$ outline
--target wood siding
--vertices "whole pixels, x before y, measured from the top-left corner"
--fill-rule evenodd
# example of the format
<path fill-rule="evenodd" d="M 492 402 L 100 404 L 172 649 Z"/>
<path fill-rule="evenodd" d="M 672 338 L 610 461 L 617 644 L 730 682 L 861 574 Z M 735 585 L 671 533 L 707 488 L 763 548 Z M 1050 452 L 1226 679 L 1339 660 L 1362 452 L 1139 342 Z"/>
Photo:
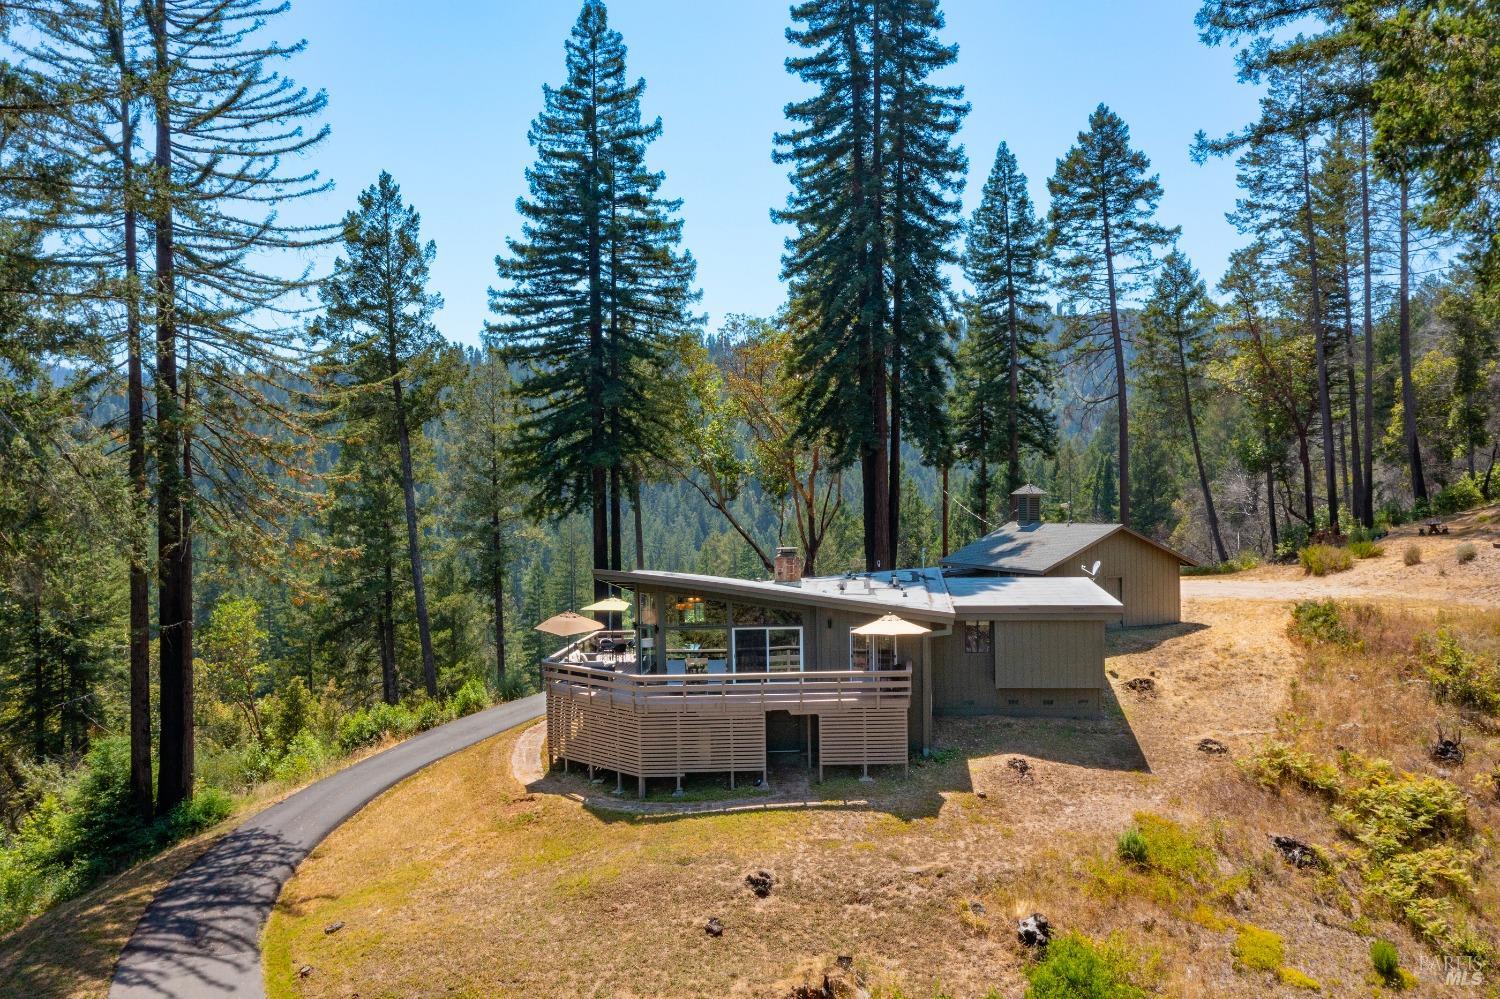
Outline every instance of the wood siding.
<path fill-rule="evenodd" d="M 1096 559 L 1102 563 L 1099 575 L 1101 584 L 1124 603 L 1125 612 L 1122 624 L 1127 627 L 1178 623 L 1181 619 L 1180 584 L 1180 563 L 1170 554 L 1123 531 L 1119 531 L 1081 552 L 1047 574 L 1051 576 L 1086 576 L 1083 566 L 1091 566 Z M 1116 584 L 1121 587 L 1117 593 L 1113 588 Z"/>
<path fill-rule="evenodd" d="M 1099 710 L 1098 692 L 1104 686 L 1104 623 L 1099 621 L 1031 621 L 995 620 L 991 653 L 965 653 L 962 621 L 956 623 L 954 635 L 931 639 L 932 713 L 939 715 L 972 715 L 1042 713 L 1039 708 L 1066 707 L 1071 714 L 1095 715 Z M 1067 701 L 1071 704 L 1040 705 L 1042 699 Z M 1075 703 L 1093 691 L 1091 706 Z"/>

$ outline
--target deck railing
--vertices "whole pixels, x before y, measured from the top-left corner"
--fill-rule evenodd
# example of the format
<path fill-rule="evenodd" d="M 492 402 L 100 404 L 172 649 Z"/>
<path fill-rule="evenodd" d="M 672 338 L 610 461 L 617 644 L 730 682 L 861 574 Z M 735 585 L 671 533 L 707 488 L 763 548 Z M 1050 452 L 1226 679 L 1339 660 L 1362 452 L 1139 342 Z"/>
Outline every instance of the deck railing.
<path fill-rule="evenodd" d="M 547 692 L 608 698 L 613 703 L 643 711 L 699 710 L 717 708 L 747 710 L 787 710 L 798 713 L 856 707 L 865 708 L 894 707 L 910 703 L 912 670 L 829 670 L 712 674 L 637 674 L 561 661 L 556 657 L 543 661 L 543 674 Z"/>

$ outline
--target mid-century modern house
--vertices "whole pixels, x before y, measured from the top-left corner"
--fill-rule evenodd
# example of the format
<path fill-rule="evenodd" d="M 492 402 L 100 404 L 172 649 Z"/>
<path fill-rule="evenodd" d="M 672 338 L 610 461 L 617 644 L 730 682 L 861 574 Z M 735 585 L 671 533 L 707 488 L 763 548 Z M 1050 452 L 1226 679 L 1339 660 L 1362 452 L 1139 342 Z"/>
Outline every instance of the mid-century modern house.
<path fill-rule="evenodd" d="M 752 580 L 646 570 L 595 572 L 628 601 L 630 628 L 593 631 L 543 662 L 550 752 L 554 759 L 635 777 L 643 794 L 646 779 L 709 772 L 763 776 L 770 754 L 805 754 L 808 766 L 906 764 L 909 752 L 931 747 L 935 715 L 1099 716 L 1105 704 L 1105 626 L 1178 620 L 1178 567 L 1189 560 L 1119 525 L 1040 524 L 1040 491 L 1030 486 L 1015 496 L 1017 520 L 932 567 L 804 578 L 795 549 L 778 549 L 773 580 Z"/>
<path fill-rule="evenodd" d="M 972 573 L 1032 577 L 1094 576 L 1098 584 L 1124 605 L 1122 624 L 1127 627 L 1168 624 L 1180 622 L 1180 568 L 1197 564 L 1193 560 L 1121 524 L 1043 523 L 1042 504 L 1045 492 L 1028 484 L 1012 493 L 1012 521 L 942 559 L 940 564 L 951 573 Z"/>

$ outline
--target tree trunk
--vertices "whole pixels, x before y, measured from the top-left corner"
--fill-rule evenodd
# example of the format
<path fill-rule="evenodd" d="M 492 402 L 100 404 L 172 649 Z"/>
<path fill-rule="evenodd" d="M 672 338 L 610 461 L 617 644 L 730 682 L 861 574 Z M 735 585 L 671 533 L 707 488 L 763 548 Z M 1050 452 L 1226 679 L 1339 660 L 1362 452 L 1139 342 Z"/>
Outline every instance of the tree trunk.
<path fill-rule="evenodd" d="M 1222 538 L 1209 480 L 1202 456 L 1191 395 L 1185 352 L 1180 337 L 1177 344 L 1184 409 L 1211 537 L 1219 562 L 1228 561 L 1228 555 Z"/>
<path fill-rule="evenodd" d="M 1349 409 L 1348 425 L 1349 429 L 1352 473 L 1350 518 L 1361 523 L 1365 506 L 1364 494 L 1367 488 L 1363 473 L 1359 398 L 1354 362 L 1354 344 L 1352 302 L 1352 283 L 1348 266 L 1347 235 L 1345 231 L 1345 249 L 1342 268 L 1344 295 L 1346 304 L 1345 317 L 1344 357 Z M 1369 400 L 1368 395 L 1364 403 L 1368 408 Z"/>
<path fill-rule="evenodd" d="M 1127 400 L 1127 375 L 1122 333 L 1117 306 L 1117 291 L 1113 259 L 1111 224 L 1107 200 L 1101 204 L 1109 315 L 1115 372 L 1118 427 L 1118 482 L 1117 489 L 1120 523 L 1130 526 L 1129 415 Z"/>
<path fill-rule="evenodd" d="M 1314 339 L 1319 412 L 1330 532 L 1336 537 L 1339 533 L 1339 506 L 1335 446 L 1332 423 L 1326 341 L 1323 325 L 1317 234 L 1313 214 L 1308 144 L 1305 136 L 1301 143 L 1301 172 L 1304 200 L 1305 235 L 1307 240 L 1310 288 L 1310 332 Z"/>
<path fill-rule="evenodd" d="M 157 456 L 158 477 L 159 765 L 156 809 L 159 816 L 168 813 L 192 793 L 192 689 L 190 684 L 192 613 L 190 598 L 191 543 L 188 518 L 189 484 L 184 480 L 182 462 L 187 414 L 178 383 L 175 296 L 174 217 L 170 181 L 173 153 L 170 103 L 167 92 L 170 74 L 165 0 L 153 0 L 149 17 L 157 78 L 153 85 L 153 101 L 156 120 L 153 207 L 155 249 Z"/>
<path fill-rule="evenodd" d="M 1271 556 L 1274 557 L 1279 544 L 1277 522 L 1275 509 L 1277 500 L 1275 493 L 1274 462 L 1271 461 L 1268 452 L 1266 470 L 1267 504 L 1270 534 Z"/>
<path fill-rule="evenodd" d="M 132 505 L 129 578 L 129 700 L 130 794 L 133 811 L 143 819 L 151 817 L 153 807 L 150 700 L 150 612 L 149 547 L 145 533 L 151 502 L 147 471 L 142 333 L 140 311 L 140 282 L 137 233 L 138 213 L 135 201 L 133 99 L 118 9 L 111 3 L 108 16 L 113 53 L 120 78 L 121 176 L 124 209 L 123 224 L 127 356 L 128 468 Z"/>
<path fill-rule="evenodd" d="M 1363 417 L 1363 474 L 1365 485 L 1361 513 L 1364 526 L 1374 528 L 1374 353 L 1372 277 L 1373 271 L 1373 260 L 1369 185 L 1368 116 L 1361 112 L 1361 195 L 1363 287 L 1363 367 L 1365 407 Z"/>
<path fill-rule="evenodd" d="M 492 623 L 495 637 L 496 681 L 496 691 L 503 691 L 505 682 L 506 660 L 503 581 L 504 571 L 503 561 L 504 547 L 499 513 L 495 512 L 491 514 L 492 576 L 491 583 L 493 615 Z"/>
<path fill-rule="evenodd" d="M 413 586 L 415 608 L 421 649 L 424 686 L 429 696 L 437 696 L 437 681 L 425 587 L 409 430 L 404 407 L 404 395 L 393 327 L 387 330 L 387 346 L 400 458 L 408 552 Z"/>
<path fill-rule="evenodd" d="M 1019 331 L 1014 289 L 1008 277 L 1007 299 L 1008 327 L 1007 343 L 1008 355 L 1007 387 L 1008 399 L 1007 430 L 1007 494 L 1012 493 L 1021 486 L 1019 427 L 1017 412 L 1019 403 Z M 1009 228 L 1007 220 L 1007 240 Z M 1007 267 L 1012 266 L 1007 259 Z"/>
<path fill-rule="evenodd" d="M 621 492 L 622 484 L 619 464 L 612 464 L 609 471 L 610 503 L 610 568 L 617 571 L 622 568 L 622 499 Z"/>
<path fill-rule="evenodd" d="M 393 605 L 394 574 L 390 561 L 386 560 L 384 567 L 384 586 L 380 594 L 377 612 L 379 652 L 382 671 L 382 693 L 385 703 L 393 705 L 399 701 L 400 693 L 396 664 Z"/>
<path fill-rule="evenodd" d="M 1399 357 L 1403 414 L 1403 436 L 1407 452 L 1413 501 L 1424 503 L 1428 500 L 1416 421 L 1416 398 L 1412 372 L 1412 358 L 1410 330 L 1410 257 L 1409 180 L 1404 174 L 1399 181 L 1399 308 L 1398 313 Z"/>
<path fill-rule="evenodd" d="M 1310 529 L 1315 528 L 1316 522 L 1316 507 L 1307 428 L 1299 426 L 1297 430 L 1298 454 L 1302 470 L 1305 518 Z"/>
<path fill-rule="evenodd" d="M 868 497 L 869 517 L 866 522 L 867 570 L 890 569 L 893 564 L 890 497 L 892 478 L 889 456 L 891 433 L 888 405 L 889 394 L 887 347 L 883 333 L 885 306 L 884 299 L 885 231 L 883 157 L 881 130 L 881 97 L 883 88 L 879 13 L 876 9 L 872 25 L 870 89 L 871 94 L 870 141 L 871 158 L 865 193 L 872 203 L 871 231 L 876 234 L 871 242 L 871 257 L 864 275 L 866 301 L 864 305 L 868 323 L 867 350 L 870 379 L 870 401 L 873 436 L 866 453 L 871 464 L 868 486 L 874 495 Z"/>
<path fill-rule="evenodd" d="M 637 474 L 632 476 L 630 488 L 631 494 L 631 503 L 634 526 L 635 542 L 635 569 L 641 569 L 645 568 L 643 528 L 639 476 Z"/>
<path fill-rule="evenodd" d="M 945 461 L 940 470 L 941 484 L 941 557 L 946 558 L 950 551 L 950 537 L 949 533 L 950 521 L 949 480 L 949 464 Z"/>

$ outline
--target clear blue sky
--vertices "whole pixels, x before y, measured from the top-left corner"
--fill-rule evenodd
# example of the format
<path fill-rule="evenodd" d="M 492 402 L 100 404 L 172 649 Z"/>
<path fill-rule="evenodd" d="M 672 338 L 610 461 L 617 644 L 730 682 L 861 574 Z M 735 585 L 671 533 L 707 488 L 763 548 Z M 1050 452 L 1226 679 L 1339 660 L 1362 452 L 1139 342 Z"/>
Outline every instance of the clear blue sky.
<path fill-rule="evenodd" d="M 289 66 L 299 83 L 328 90 L 332 137 L 315 162 L 338 186 L 318 209 L 337 219 L 383 168 L 391 171 L 422 215 L 424 232 L 438 244 L 432 282 L 447 300 L 438 325 L 450 339 L 475 343 L 487 314 L 486 289 L 495 281 L 493 258 L 519 226 L 514 207 L 532 156 L 525 132 L 541 105 L 541 85 L 562 80 L 563 44 L 580 6 L 570 0 L 434 0 L 424 6 L 396 0 L 299 0 L 271 31 L 279 39 L 307 38 L 309 49 Z M 961 47 L 951 78 L 963 84 L 972 109 L 961 135 L 971 163 L 965 205 L 972 211 L 999 140 L 1007 140 L 1027 174 L 1039 207 L 1046 204 L 1045 181 L 1098 102 L 1105 102 L 1121 115 L 1163 179 L 1162 219 L 1183 228 L 1181 245 L 1212 283 L 1239 239 L 1223 218 L 1236 196 L 1232 163 L 1192 164 L 1186 151 L 1197 128 L 1219 133 L 1244 125 L 1255 113 L 1255 93 L 1235 82 L 1232 51 L 1201 46 L 1192 25 L 1197 0 L 944 0 L 947 40 Z M 685 243 L 699 261 L 699 283 L 711 329 L 729 312 L 771 313 L 785 298 L 778 276 L 784 229 L 771 223 L 768 209 L 785 203 L 786 171 L 770 161 L 771 137 L 783 125 L 782 108 L 803 89 L 786 71 L 788 4 L 782 0 L 609 0 L 610 19 L 628 46 L 630 74 L 647 79 L 644 112 L 663 119 L 664 135 L 651 149 L 649 163 L 666 173 L 665 193 L 684 199 Z"/>

